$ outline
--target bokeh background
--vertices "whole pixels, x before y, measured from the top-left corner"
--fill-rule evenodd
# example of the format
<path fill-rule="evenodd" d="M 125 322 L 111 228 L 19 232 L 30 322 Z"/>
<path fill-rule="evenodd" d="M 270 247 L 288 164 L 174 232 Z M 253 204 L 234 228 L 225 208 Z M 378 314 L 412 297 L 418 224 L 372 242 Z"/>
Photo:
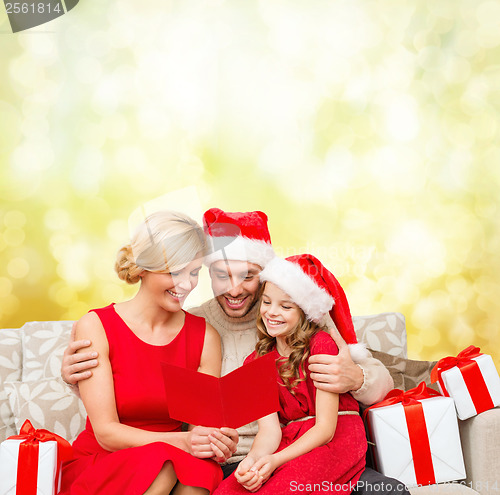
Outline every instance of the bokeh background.
<path fill-rule="evenodd" d="M 135 289 L 124 285 L 113 273 L 114 252 L 128 239 L 129 215 L 149 200 L 191 186 L 171 208 L 186 209 L 196 199 L 203 209 L 214 206 L 233 211 L 260 209 L 268 213 L 274 245 L 280 255 L 311 251 L 333 270 L 345 287 L 354 315 L 398 310 L 406 316 L 411 358 L 436 359 L 475 343 L 499 363 L 500 317 L 498 300 L 500 295 L 500 2 L 495 0 L 287 0 L 235 1 L 213 0 L 126 0 L 103 2 L 82 0 L 71 12 L 48 24 L 12 35 L 4 8 L 0 5 L 0 328 L 17 327 L 30 320 L 77 319 L 89 309 L 131 296 Z M 206 279 L 188 301 L 196 305 L 211 294 Z"/>

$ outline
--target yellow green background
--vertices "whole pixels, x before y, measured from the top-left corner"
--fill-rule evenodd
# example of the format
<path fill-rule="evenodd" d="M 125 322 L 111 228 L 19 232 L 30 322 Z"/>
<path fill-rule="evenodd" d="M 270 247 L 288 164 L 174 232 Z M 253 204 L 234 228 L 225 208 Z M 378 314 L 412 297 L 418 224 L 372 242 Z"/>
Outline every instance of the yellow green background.
<path fill-rule="evenodd" d="M 147 201 L 192 186 L 171 208 L 187 209 L 197 201 L 202 209 L 214 206 L 233 211 L 261 209 L 269 215 L 272 238 L 279 255 L 310 251 L 330 267 L 344 285 L 354 315 L 400 310 L 407 319 L 409 356 L 431 360 L 454 353 L 473 343 L 499 361 L 500 214 L 500 1 L 491 0 L 425 0 L 205 1 L 125 0 L 106 2 L 81 1 L 71 12 L 47 24 L 12 35 L 3 4 L 0 8 L 0 299 L 0 328 L 17 327 L 30 320 L 77 319 L 89 309 L 131 296 L 135 288 L 124 286 L 113 273 L 114 252 L 127 240 L 129 215 Z M 194 305 L 210 295 L 206 271 L 202 285 L 190 298 Z"/>

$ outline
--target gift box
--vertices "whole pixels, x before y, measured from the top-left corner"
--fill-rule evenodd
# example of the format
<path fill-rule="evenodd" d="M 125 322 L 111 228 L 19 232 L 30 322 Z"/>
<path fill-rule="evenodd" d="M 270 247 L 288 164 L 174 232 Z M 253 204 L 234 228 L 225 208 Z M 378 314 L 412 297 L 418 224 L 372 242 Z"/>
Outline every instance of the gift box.
<path fill-rule="evenodd" d="M 20 434 L 10 437 L 0 444 L 0 495 L 55 495 L 59 489 L 60 469 L 62 461 L 71 459 L 71 445 L 61 437 L 46 430 L 37 430 L 26 420 L 21 429 Z"/>
<path fill-rule="evenodd" d="M 373 453 L 378 470 L 385 475 L 404 482 L 408 487 L 460 480 L 466 477 L 458 426 L 453 399 L 441 396 L 437 391 L 427 388 L 423 381 L 419 386 L 406 392 L 397 389 L 390 392 L 383 401 L 364 411 L 370 436 L 373 443 Z"/>
<path fill-rule="evenodd" d="M 442 394 L 454 399 L 458 417 L 463 420 L 500 405 L 500 378 L 490 355 L 480 353 L 480 349 L 471 345 L 455 357 L 450 356 L 442 359 L 438 362 L 432 371 L 431 378 L 433 383 L 437 382 Z"/>

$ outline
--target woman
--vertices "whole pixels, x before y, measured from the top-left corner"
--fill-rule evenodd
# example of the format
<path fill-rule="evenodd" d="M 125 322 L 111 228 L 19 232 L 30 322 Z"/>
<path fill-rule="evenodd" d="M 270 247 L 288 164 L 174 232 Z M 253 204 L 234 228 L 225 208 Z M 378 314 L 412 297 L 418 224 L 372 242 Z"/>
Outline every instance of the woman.
<path fill-rule="evenodd" d="M 161 361 L 219 376 L 221 364 L 220 338 L 214 328 L 203 320 L 182 310 L 182 304 L 189 293 L 196 287 L 206 247 L 204 233 L 195 221 L 182 214 L 164 211 L 150 215 L 135 233 L 130 243 L 119 251 L 115 267 L 119 277 L 130 284 L 140 282 L 139 290 L 131 300 L 90 311 L 76 324 L 76 338 L 90 340 L 94 351 L 99 354 L 99 365 L 88 380 L 80 384 L 80 393 L 88 414 L 86 428 L 73 443 L 74 459 L 63 467 L 61 494 L 87 494 L 200 494 L 211 493 L 222 478 L 220 467 L 211 457 L 224 459 L 227 449 L 234 450 L 237 439 L 234 430 L 195 427 L 181 432 L 181 423 L 168 416 L 168 399 L 165 395 Z"/>

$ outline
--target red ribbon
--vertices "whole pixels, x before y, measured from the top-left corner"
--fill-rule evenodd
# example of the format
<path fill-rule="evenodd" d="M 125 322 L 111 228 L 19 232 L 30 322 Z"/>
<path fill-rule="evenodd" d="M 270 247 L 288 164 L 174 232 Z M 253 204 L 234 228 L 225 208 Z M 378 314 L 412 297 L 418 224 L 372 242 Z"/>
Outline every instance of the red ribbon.
<path fill-rule="evenodd" d="M 464 379 L 467 388 L 475 407 L 477 414 L 487 410 L 492 409 L 494 405 L 478 364 L 473 358 L 482 355 L 479 348 L 471 345 L 459 353 L 456 357 L 451 356 L 440 359 L 431 372 L 431 379 L 432 383 L 439 382 L 444 395 L 450 397 L 442 379 L 442 372 L 450 369 L 454 367 L 458 367 Z"/>
<path fill-rule="evenodd" d="M 39 442 L 57 441 L 57 460 L 56 483 L 58 482 L 61 462 L 72 459 L 72 447 L 65 439 L 56 434 L 44 429 L 35 429 L 32 425 L 29 420 L 26 420 L 21 428 L 19 435 L 15 435 L 7 438 L 17 440 L 19 439 L 24 440 L 19 446 L 17 477 L 16 495 L 36 495 L 37 491 L 38 460 L 39 458 Z"/>
<path fill-rule="evenodd" d="M 416 479 L 418 485 L 427 485 L 436 483 L 433 465 L 428 434 L 422 405 L 419 401 L 423 399 L 440 396 L 438 392 L 427 387 L 425 382 L 421 382 L 418 386 L 405 392 L 399 389 L 395 389 L 388 393 L 384 400 L 368 408 L 363 412 L 366 419 L 367 412 L 371 409 L 383 407 L 400 403 L 403 405 L 408 429 L 410 444 L 413 460 Z"/>

